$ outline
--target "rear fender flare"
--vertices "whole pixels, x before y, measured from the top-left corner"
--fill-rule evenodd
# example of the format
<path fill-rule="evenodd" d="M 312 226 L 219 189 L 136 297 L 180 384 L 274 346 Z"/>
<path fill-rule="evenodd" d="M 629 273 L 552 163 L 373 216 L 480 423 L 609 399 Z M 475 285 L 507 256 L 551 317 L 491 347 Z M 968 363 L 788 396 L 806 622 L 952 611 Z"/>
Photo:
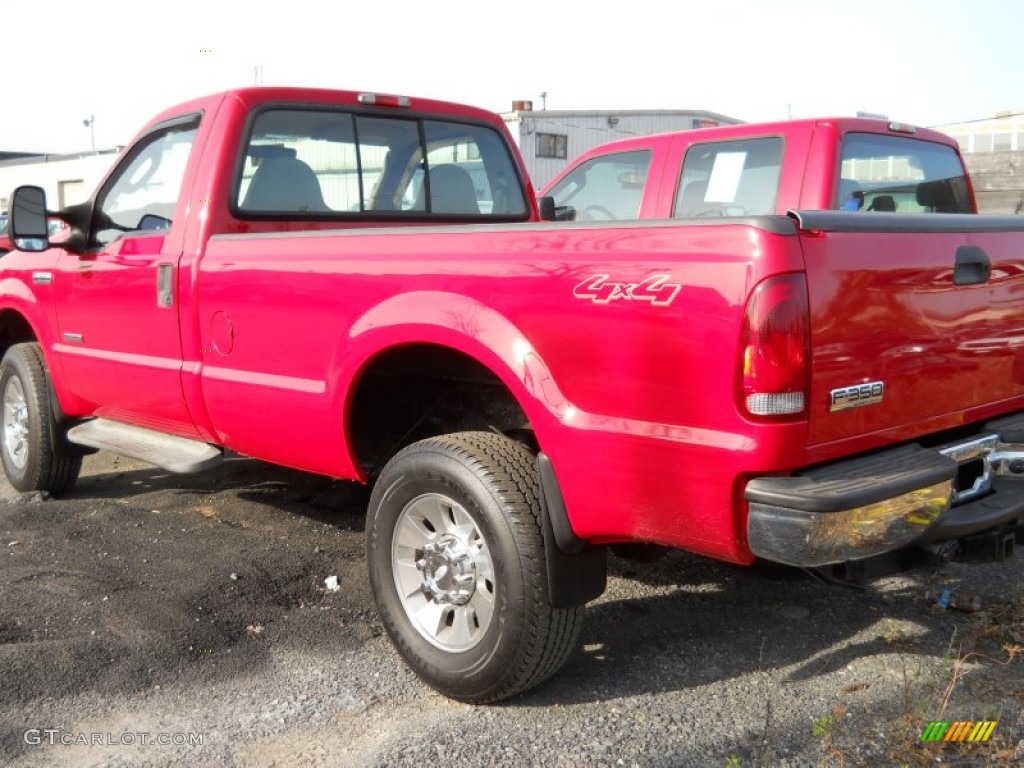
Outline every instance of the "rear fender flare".
<path fill-rule="evenodd" d="M 337 380 L 345 385 L 343 396 L 344 427 L 347 435 L 350 425 L 350 413 L 355 392 L 363 375 L 379 355 L 397 347 L 413 344 L 432 344 L 463 353 L 483 365 L 500 379 L 522 408 L 542 445 L 572 408 L 558 386 L 548 366 L 525 336 L 509 319 L 478 301 L 458 294 L 436 291 L 417 291 L 390 298 L 371 308 L 353 324 L 343 358 L 339 362 Z M 359 463 L 351 456 L 354 468 Z"/>

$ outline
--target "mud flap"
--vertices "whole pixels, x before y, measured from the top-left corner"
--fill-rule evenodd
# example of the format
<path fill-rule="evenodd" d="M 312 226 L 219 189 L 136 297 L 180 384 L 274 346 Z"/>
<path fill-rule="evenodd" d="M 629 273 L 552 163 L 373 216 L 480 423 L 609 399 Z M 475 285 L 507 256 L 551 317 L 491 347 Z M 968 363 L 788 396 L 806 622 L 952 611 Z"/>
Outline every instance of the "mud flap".
<path fill-rule="evenodd" d="M 542 524 L 550 601 L 555 608 L 567 608 L 581 605 L 600 596 L 604 592 L 607 582 L 607 547 L 591 547 L 573 534 L 568 518 L 563 497 L 549 457 L 542 452 L 537 455 L 541 486 L 541 503 Z"/>

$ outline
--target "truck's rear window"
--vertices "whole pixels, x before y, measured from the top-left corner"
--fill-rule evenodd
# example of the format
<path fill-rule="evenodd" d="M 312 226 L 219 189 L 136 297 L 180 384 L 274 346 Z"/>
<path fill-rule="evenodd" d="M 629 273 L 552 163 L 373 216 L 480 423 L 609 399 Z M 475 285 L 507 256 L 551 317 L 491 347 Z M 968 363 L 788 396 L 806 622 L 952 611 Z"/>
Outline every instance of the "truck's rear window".
<path fill-rule="evenodd" d="M 236 187 L 235 208 L 241 214 L 328 217 L 335 214 L 477 218 L 525 218 L 529 209 L 507 145 L 498 132 L 486 126 L 438 120 L 357 114 L 321 109 L 277 108 L 261 112 L 253 121 Z"/>
<path fill-rule="evenodd" d="M 939 143 L 901 136 L 861 133 L 849 133 L 843 138 L 840 177 L 837 187 L 834 207 L 839 210 L 915 213 L 972 213 L 965 173 L 961 161 L 952 147 Z"/>

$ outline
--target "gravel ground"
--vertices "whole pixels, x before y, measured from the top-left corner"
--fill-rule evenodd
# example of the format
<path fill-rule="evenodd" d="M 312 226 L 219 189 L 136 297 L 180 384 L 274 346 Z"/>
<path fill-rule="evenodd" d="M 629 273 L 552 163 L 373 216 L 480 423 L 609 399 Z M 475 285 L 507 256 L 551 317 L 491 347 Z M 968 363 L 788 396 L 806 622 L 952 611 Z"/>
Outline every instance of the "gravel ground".
<path fill-rule="evenodd" d="M 363 552 L 365 489 L 236 458 L 203 475 L 180 477 L 100 453 L 89 458 L 75 495 L 62 501 L 20 496 L 3 483 L 0 506 L 0 765 L 288 766 L 607 766 L 1024 765 L 1024 556 L 1002 564 L 956 565 L 876 581 L 863 592 L 824 585 L 794 570 L 734 567 L 674 552 L 652 566 L 612 559 L 609 590 L 590 607 L 580 650 L 561 673 L 545 685 L 499 706 L 473 707 L 449 701 L 417 682 L 389 645 L 371 605 Z M 998 720 L 987 744 L 918 743 L 927 722 L 935 720 Z M 923 594 L 942 587 L 980 595 L 985 609 L 973 614 L 933 607 Z M 340 590 L 323 588 L 328 576 L 338 576 Z"/>

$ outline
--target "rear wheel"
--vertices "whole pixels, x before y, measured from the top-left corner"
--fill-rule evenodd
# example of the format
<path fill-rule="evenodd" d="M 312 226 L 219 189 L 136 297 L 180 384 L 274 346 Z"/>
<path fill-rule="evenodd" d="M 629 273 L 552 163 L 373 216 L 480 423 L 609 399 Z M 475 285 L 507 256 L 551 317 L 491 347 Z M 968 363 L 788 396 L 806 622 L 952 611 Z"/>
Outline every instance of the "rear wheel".
<path fill-rule="evenodd" d="M 414 671 L 431 686 L 450 697 L 472 703 L 494 702 L 530 688 L 557 672 L 575 648 L 582 625 L 583 608 L 556 609 L 550 603 L 540 515 L 539 484 L 535 458 L 521 444 L 492 433 L 470 432 L 423 440 L 402 450 L 389 462 L 378 479 L 370 501 L 367 546 L 369 573 L 378 610 L 395 647 Z"/>
<path fill-rule="evenodd" d="M 43 491 L 58 495 L 69 492 L 77 479 L 81 465 L 81 457 L 59 449 L 60 432 L 51 405 L 48 378 L 40 349 L 36 343 L 22 343 L 11 346 L 0 363 L 0 397 L 2 401 L 2 439 L 0 443 L 0 455 L 6 476 L 13 487 L 22 492 Z"/>

